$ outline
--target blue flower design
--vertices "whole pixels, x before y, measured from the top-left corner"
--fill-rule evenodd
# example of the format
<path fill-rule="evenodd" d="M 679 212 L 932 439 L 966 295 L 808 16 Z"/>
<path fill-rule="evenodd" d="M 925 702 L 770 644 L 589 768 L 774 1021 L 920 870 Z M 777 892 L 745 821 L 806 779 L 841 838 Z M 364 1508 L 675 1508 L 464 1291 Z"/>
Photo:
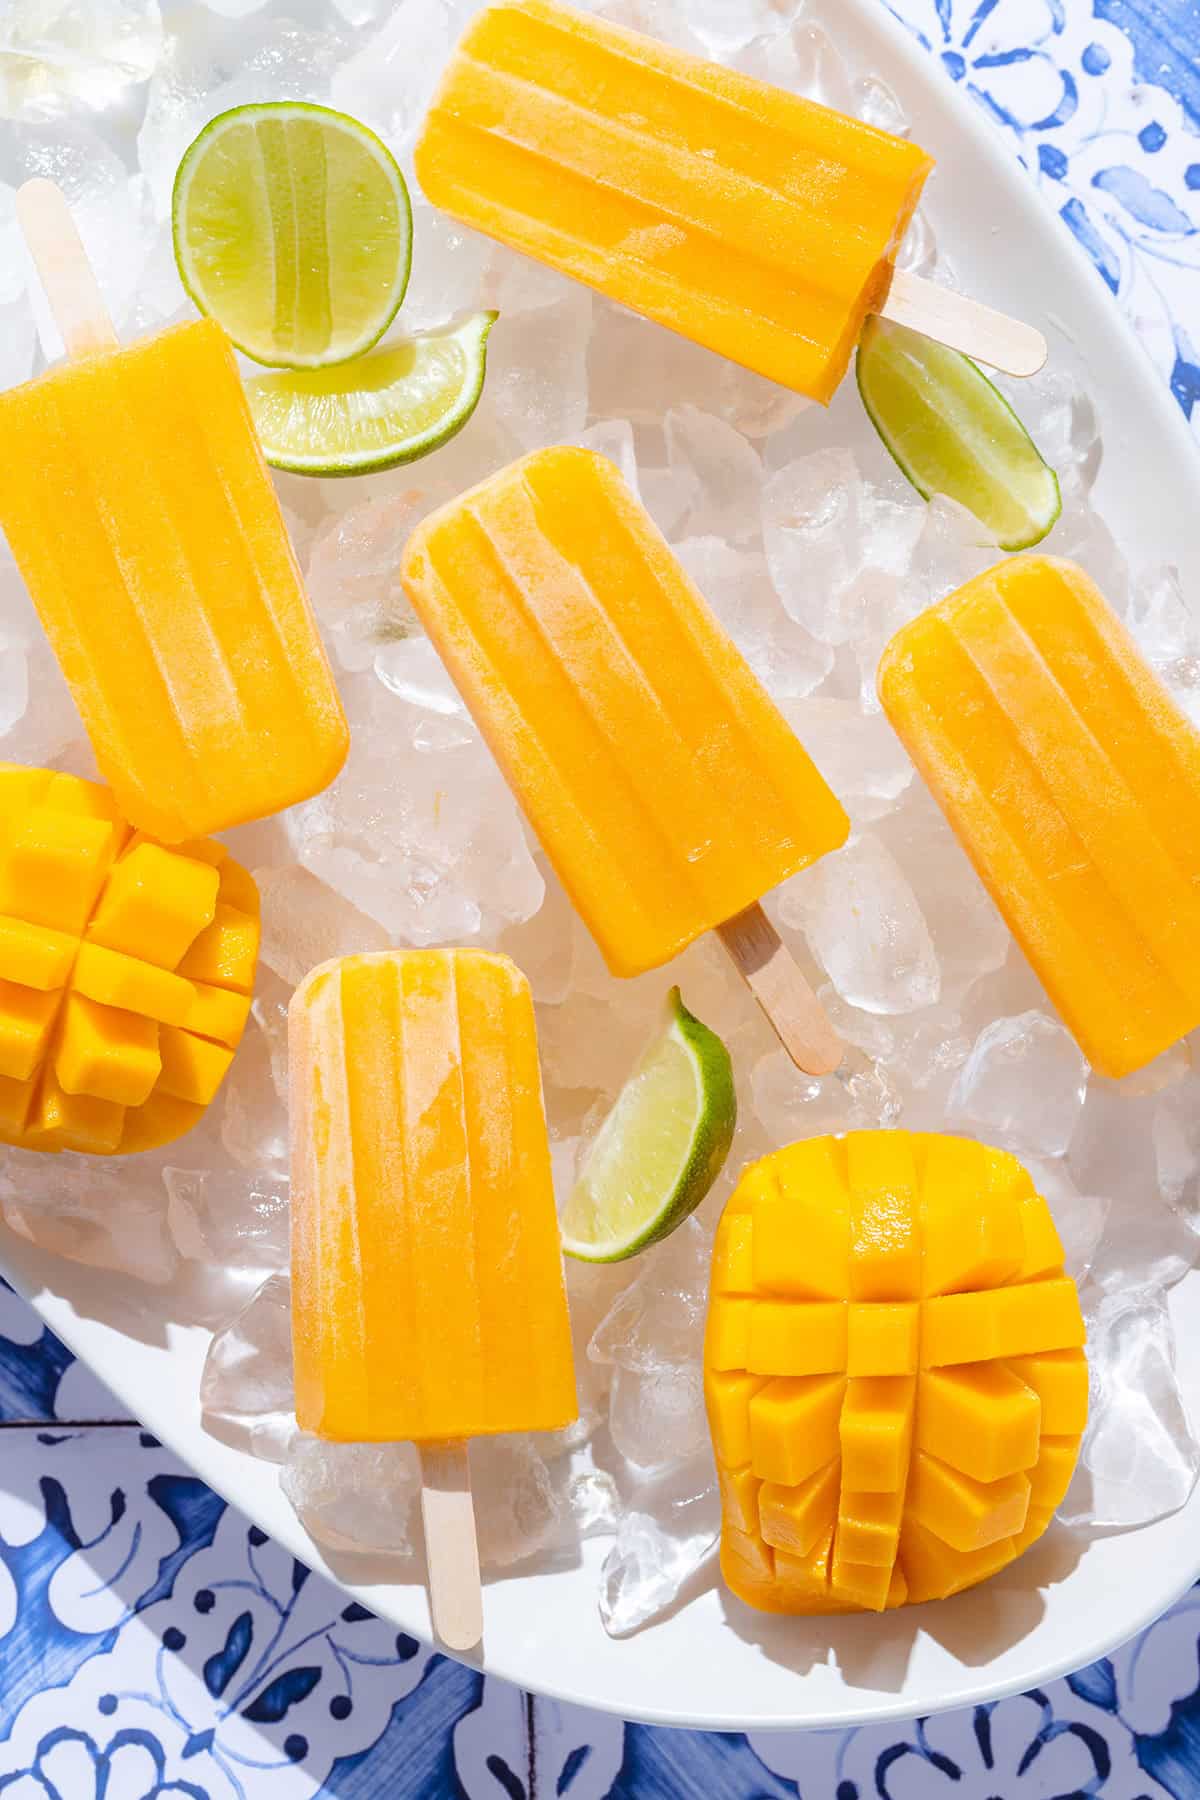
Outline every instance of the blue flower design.
<path fill-rule="evenodd" d="M 1063 0 L 908 0 L 903 5 L 891 0 L 892 8 L 936 56 L 952 79 L 962 84 L 999 124 L 1021 136 L 1030 131 L 1044 131 L 1069 123 L 1078 105 L 1078 80 L 1058 53 L 1066 22 Z"/>

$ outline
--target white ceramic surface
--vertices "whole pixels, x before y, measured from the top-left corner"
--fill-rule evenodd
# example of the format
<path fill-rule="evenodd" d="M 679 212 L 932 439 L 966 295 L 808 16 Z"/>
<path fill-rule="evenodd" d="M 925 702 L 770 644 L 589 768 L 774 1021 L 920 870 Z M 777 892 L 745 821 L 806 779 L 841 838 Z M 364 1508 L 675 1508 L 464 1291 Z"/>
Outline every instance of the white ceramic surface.
<path fill-rule="evenodd" d="M 1002 1576 L 951 1601 L 874 1618 L 769 1621 L 711 1590 L 634 1639 L 614 1643 L 601 1628 L 594 1597 L 604 1542 L 589 1542 L 581 1567 L 487 1583 L 483 1666 L 530 1689 L 646 1721 L 721 1729 L 843 1725 L 922 1714 L 1028 1688 L 1101 1656 L 1152 1619 L 1200 1574 L 1200 1490 L 1183 1512 L 1151 1527 L 1094 1541 L 1078 1559 L 1066 1534 L 1054 1532 Z M 1096 502 L 1133 562 L 1175 562 L 1188 592 L 1200 595 L 1200 464 L 1180 413 L 1131 338 L 1097 275 L 967 103 L 874 0 L 838 0 L 839 29 L 897 91 L 919 140 L 939 158 L 928 208 L 965 288 L 1044 326 L 1054 347 L 1069 338 L 1085 361 L 1107 446 Z M 162 1294 L 45 1255 L 0 1229 L 0 1266 L 65 1341 L 96 1370 L 126 1405 L 212 1485 L 303 1560 L 342 1580 L 362 1602 L 416 1635 L 430 1634 L 424 1590 L 417 1584 L 391 1585 L 384 1568 L 333 1568 L 316 1550 L 278 1490 L 276 1471 L 202 1432 L 196 1391 L 208 1333 L 173 1321 Z M 1200 1273 L 1173 1294 L 1183 1384 L 1195 1414 L 1200 1414 Z"/>

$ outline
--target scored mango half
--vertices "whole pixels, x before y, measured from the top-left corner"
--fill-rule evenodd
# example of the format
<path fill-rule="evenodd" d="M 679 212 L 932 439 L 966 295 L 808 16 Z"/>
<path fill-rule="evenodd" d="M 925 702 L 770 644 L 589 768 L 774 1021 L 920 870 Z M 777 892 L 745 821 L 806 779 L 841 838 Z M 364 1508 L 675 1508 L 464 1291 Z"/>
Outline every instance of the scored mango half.
<path fill-rule="evenodd" d="M 166 847 L 135 831 L 120 814 L 108 787 L 55 771 L 0 764 L 0 1140 L 30 1149 L 112 1155 L 150 1149 L 179 1137 L 201 1119 L 232 1061 L 249 1013 L 259 946 L 259 896 L 252 877 L 214 840 L 202 840 Z"/>
<path fill-rule="evenodd" d="M 748 1168 L 724 1212 L 715 1243 L 705 1351 L 706 1400 L 723 1502 L 722 1572 L 729 1589 L 754 1607 L 783 1614 L 875 1610 L 947 1596 L 983 1580 L 1016 1557 L 1045 1530 L 1071 1479 L 1089 1409 L 1084 1319 L 1048 1207 L 1012 1154 L 944 1135 L 880 1131 L 817 1138 L 778 1151 Z"/>

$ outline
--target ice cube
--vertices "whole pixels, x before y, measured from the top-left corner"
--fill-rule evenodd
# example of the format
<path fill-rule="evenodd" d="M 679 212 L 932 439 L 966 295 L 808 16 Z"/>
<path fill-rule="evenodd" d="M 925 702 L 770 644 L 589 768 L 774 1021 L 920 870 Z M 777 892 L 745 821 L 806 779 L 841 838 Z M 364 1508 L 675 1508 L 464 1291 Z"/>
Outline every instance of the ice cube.
<path fill-rule="evenodd" d="M 666 416 L 665 429 L 668 465 L 681 465 L 690 475 L 694 500 L 682 529 L 734 542 L 758 538 L 760 527 L 759 502 L 764 472 L 759 454 L 743 435 L 727 422 L 692 405 L 675 406 Z"/>
<path fill-rule="evenodd" d="M 588 355 L 589 408 L 594 417 L 627 417 L 632 423 L 659 427 L 673 406 L 691 403 L 727 421 L 746 436 L 761 439 L 783 429 L 809 404 L 805 399 L 601 297 L 594 297 L 592 331 Z"/>
<path fill-rule="evenodd" d="M 384 17 L 384 24 L 337 70 L 332 83 L 332 105 L 368 122 L 387 139 L 397 155 L 410 148 L 449 55 L 456 32 L 455 9 L 444 0 L 407 0 Z"/>
<path fill-rule="evenodd" d="M 593 450 L 609 458 L 618 468 L 627 484 L 635 494 L 639 494 L 639 471 L 633 429 L 628 419 L 602 419 L 594 422 L 574 440 L 582 447 Z"/>
<path fill-rule="evenodd" d="M 917 895 L 889 848 L 875 835 L 866 832 L 791 880 L 778 892 L 778 914 L 786 926 L 803 929 L 812 950 L 840 994 L 852 1004 L 867 1011 L 891 1014 L 917 1010 L 937 1002 L 940 990 L 940 971 L 936 953 Z"/>
<path fill-rule="evenodd" d="M 575 439 L 582 432 L 588 416 L 587 353 L 591 319 L 591 297 L 586 289 L 572 284 L 553 305 L 498 318 L 488 342 L 487 392 L 497 420 L 523 452 Z"/>
<path fill-rule="evenodd" d="M 1179 571 L 1173 566 L 1161 565 L 1145 574 L 1134 586 L 1128 623 L 1144 654 L 1171 691 L 1173 697 L 1195 722 L 1200 721 L 1200 622 L 1184 597 Z"/>
<path fill-rule="evenodd" d="M 200 1397 L 204 1427 L 226 1437 L 232 1429 L 258 1457 L 282 1462 L 295 1431 L 291 1328 L 290 1277 L 284 1272 L 270 1274 L 239 1313 L 213 1334 L 201 1376 Z"/>
<path fill-rule="evenodd" d="M 356 671 L 370 668 L 380 647 L 415 633 L 419 628 L 398 576 L 404 544 L 414 527 L 432 508 L 450 496 L 439 486 L 419 477 L 383 498 L 367 500 L 329 521 L 314 540 L 308 560 L 307 583 L 313 605 L 343 667 Z"/>
<path fill-rule="evenodd" d="M 491 263 L 490 241 L 438 209 L 427 206 L 414 195 L 412 269 L 400 322 L 405 332 L 439 327 L 458 314 L 502 304 L 483 287 Z"/>
<path fill-rule="evenodd" d="M 737 548 L 718 536 L 687 537 L 677 547 L 677 555 L 702 592 L 712 611 L 738 646 L 756 674 L 777 698 L 795 699 L 809 694 L 824 680 L 833 664 L 833 653 L 791 618 L 780 604 L 761 553 Z"/>
<path fill-rule="evenodd" d="M 257 869 L 254 874 L 262 900 L 261 962 L 290 987 L 296 986 L 312 968 L 335 957 L 387 949 L 390 940 L 382 927 L 301 866 Z"/>
<path fill-rule="evenodd" d="M 902 808 L 877 824 L 876 833 L 892 852 L 918 894 L 941 971 L 942 1000 L 957 1008 L 967 990 L 982 977 L 1004 968 L 1012 945 L 1010 932 L 952 829 L 922 783 L 914 783 L 904 791 Z M 1030 976 L 1030 995 L 1040 998 L 1042 993 Z M 1015 967 L 1024 972 L 1023 959 Z"/>
<path fill-rule="evenodd" d="M 621 1516 L 613 1545 L 603 1565 L 599 1605 L 601 1620 L 611 1637 L 625 1637 L 666 1612 L 714 1561 L 720 1529 L 720 1505 L 711 1456 L 706 1454 L 638 1486 Z"/>
<path fill-rule="evenodd" d="M 165 1200 L 156 1178 L 150 1183 L 138 1181 L 138 1158 L 98 1161 L 69 1153 L 55 1156 L 9 1148 L 0 1171 L 0 1213 L 10 1228 L 42 1249 L 86 1265 L 123 1274 L 152 1285 L 169 1284 L 178 1269 L 179 1255 L 167 1228 Z"/>
<path fill-rule="evenodd" d="M 571 1474 L 566 1481 L 566 1498 L 580 1539 L 614 1534 L 617 1528 L 622 1501 L 619 1489 L 613 1476 L 607 1470 L 591 1468 Z"/>
<path fill-rule="evenodd" d="M 138 137 L 138 154 L 159 218 L 169 218 L 175 172 L 185 150 L 205 124 L 220 113 L 240 105 L 278 99 L 329 101 L 332 73 L 354 41 L 338 21 L 311 28 L 287 18 L 268 16 L 219 18 L 212 10 L 192 5 L 172 10 L 167 38 L 149 87 L 145 114 Z"/>
<path fill-rule="evenodd" d="M 181 1255 L 210 1267 L 240 1272 L 248 1270 L 279 1270 L 286 1266 L 289 1252 L 289 1225 L 288 1180 L 274 1173 L 248 1173 L 168 1166 L 162 1170 L 168 1197 L 168 1224 Z"/>
<path fill-rule="evenodd" d="M 29 695 L 28 666 L 24 646 L 0 633 L 0 737 L 5 736 L 15 728 L 25 716 Z"/>
<path fill-rule="evenodd" d="M 476 735 L 465 706 L 446 669 L 429 640 L 421 634 L 383 645 L 376 651 L 373 670 L 385 687 L 420 715 L 413 732 L 413 747 L 426 755 L 471 744 Z"/>
<path fill-rule="evenodd" d="M 685 1364 L 663 1359 L 635 1369 L 617 1365 L 613 1374 L 610 1404 L 609 1427 L 614 1446 L 630 1465 L 648 1471 L 689 1459 L 702 1451 L 708 1440 L 701 1365 L 698 1356 Z"/>
<path fill-rule="evenodd" d="M 913 765 L 887 721 L 879 713 L 865 713 L 855 701 L 819 694 L 783 705 L 785 714 L 834 792 L 846 806 L 856 824 L 866 824 L 890 811 L 913 782 Z"/>
<path fill-rule="evenodd" d="M 430 758 L 420 748 L 429 715 L 388 692 L 374 678 L 348 677 L 343 688 L 352 722 L 352 748 L 342 775 L 326 792 L 287 814 L 288 831 L 303 866 L 373 919 L 396 941 L 417 946 L 492 937 L 507 924 L 532 917 L 545 892 L 514 798 L 474 728 Z"/>
<path fill-rule="evenodd" d="M 213 1106 L 218 1107 L 222 1143 L 237 1164 L 251 1173 L 283 1178 L 288 1168 L 287 1112 L 280 1099 L 269 1036 L 253 1017 Z"/>
<path fill-rule="evenodd" d="M 505 1568 L 527 1560 L 561 1540 L 570 1520 L 565 1495 L 553 1479 L 534 1435 L 481 1436 L 470 1441 L 471 1482 L 475 1503 L 480 1561 L 482 1567 Z"/>
<path fill-rule="evenodd" d="M 820 1078 L 800 1074 L 783 1050 L 774 1050 L 755 1064 L 751 1078 L 752 1108 L 776 1145 L 817 1135 L 889 1127 L 897 1121 L 901 1106 L 900 1096 L 882 1063 Z"/>
<path fill-rule="evenodd" d="M 950 1096 L 948 1123 L 974 1128 L 989 1141 L 1019 1153 L 1047 1156 L 1062 1155 L 1068 1148 L 1083 1107 L 1089 1065 L 1062 1024 L 1034 1010 L 1015 1017 L 996 1019 L 979 1034 L 967 1062 L 959 1072 Z"/>
<path fill-rule="evenodd" d="M 82 7 L 77 0 L 8 0 L 0 13 L 0 117 L 51 117 L 78 103 L 98 112 L 120 100 L 129 88 L 149 80 L 162 48 L 162 22 L 158 0 L 90 0 Z"/>
<path fill-rule="evenodd" d="M 772 581 L 787 612 L 820 640 L 833 645 L 846 642 L 852 623 L 842 616 L 838 602 L 862 565 L 858 518 L 860 483 L 857 464 L 851 451 L 832 447 L 798 459 L 770 476 L 762 495 L 764 545 Z"/>
<path fill-rule="evenodd" d="M 1090 1413 L 1078 1470 L 1058 1516 L 1069 1525 L 1113 1528 L 1140 1525 L 1177 1511 L 1188 1500 L 1200 1471 L 1200 1447 L 1193 1433 L 1178 1384 L 1172 1327 L 1161 1292 L 1137 1286 L 1125 1292 L 1100 1296 L 1088 1316 L 1088 1358 L 1091 1381 Z"/>
<path fill-rule="evenodd" d="M 863 122 L 898 136 L 907 136 L 909 129 L 908 117 L 898 98 L 890 86 L 877 75 L 871 74 L 857 78 L 854 83 L 854 111 Z"/>
<path fill-rule="evenodd" d="M 280 1479 L 283 1490 L 309 1534 L 326 1549 L 338 1552 L 384 1553 L 409 1556 L 420 1528 L 415 1505 L 420 1486 L 420 1467 L 416 1448 L 408 1443 L 335 1443 L 298 1432 L 290 1443 Z"/>

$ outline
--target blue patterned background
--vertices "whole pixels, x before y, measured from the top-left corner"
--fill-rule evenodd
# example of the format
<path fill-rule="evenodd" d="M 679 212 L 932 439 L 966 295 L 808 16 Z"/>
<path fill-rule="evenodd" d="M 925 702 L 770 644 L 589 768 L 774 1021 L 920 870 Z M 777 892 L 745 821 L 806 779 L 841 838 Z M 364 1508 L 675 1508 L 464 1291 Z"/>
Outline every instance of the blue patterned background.
<path fill-rule="evenodd" d="M 932 1719 L 836 1733 L 752 1736 L 657 1731 L 534 1698 L 458 1665 L 378 1621 L 291 1559 L 224 1504 L 137 1426 L 10 1292 L 0 1289 L 0 1794 L 11 1800 L 313 1800 L 405 1800 L 458 1795 L 473 1800 L 595 1800 L 667 1795 L 684 1800 L 1015 1800 L 1155 1800 L 1200 1795 L 1200 1589 L 1120 1653 L 1044 1690 Z M 981 108 L 1087 254 L 1200 434 L 1200 0 L 891 0 L 892 9 Z"/>

